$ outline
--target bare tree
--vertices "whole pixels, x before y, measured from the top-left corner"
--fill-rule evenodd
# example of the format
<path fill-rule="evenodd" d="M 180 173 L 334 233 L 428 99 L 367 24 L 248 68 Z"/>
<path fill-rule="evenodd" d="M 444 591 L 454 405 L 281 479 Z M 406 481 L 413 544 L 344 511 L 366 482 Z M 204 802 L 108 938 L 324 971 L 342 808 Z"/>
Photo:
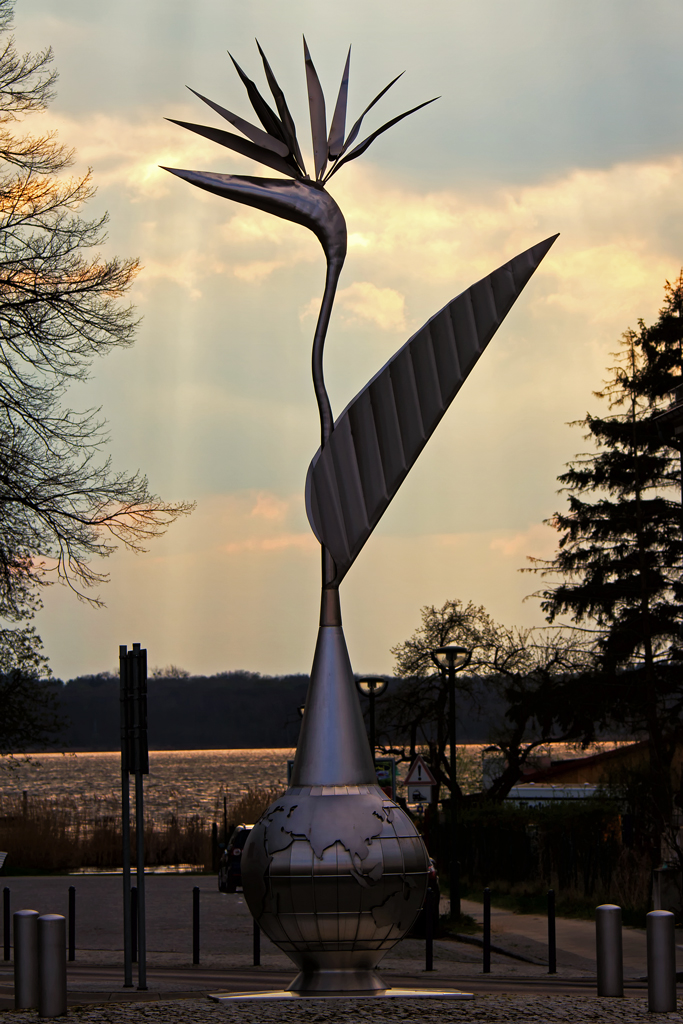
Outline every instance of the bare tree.
<path fill-rule="evenodd" d="M 566 698 L 567 684 L 590 672 L 592 656 L 584 635 L 571 630 L 538 630 L 509 627 L 496 623 L 483 607 L 450 599 L 440 609 L 429 605 L 421 610 L 422 623 L 409 639 L 391 649 L 396 658 L 396 675 L 406 682 L 397 686 L 382 708 L 382 725 L 387 735 L 410 736 L 411 757 L 419 744 L 429 747 L 431 766 L 439 784 L 450 791 L 453 787 L 447 750 L 448 686 L 434 667 L 430 651 L 452 643 L 471 650 L 471 660 L 466 672 L 456 675 L 457 708 L 476 715 L 486 708 L 491 731 L 489 751 L 500 753 L 501 771 L 488 788 L 487 797 L 503 799 L 540 746 L 552 741 L 579 740 L 588 743 L 593 736 L 594 722 L 582 719 L 581 708 Z M 456 797 L 462 795 L 455 779 Z"/>
<path fill-rule="evenodd" d="M 120 302 L 140 269 L 136 259 L 103 258 L 98 251 L 105 239 L 106 216 L 88 220 L 79 213 L 94 192 L 90 174 L 70 179 L 62 176 L 73 155 L 56 141 L 55 132 L 31 136 L 19 123 L 25 116 L 45 109 L 52 96 L 56 78 L 50 48 L 36 54 L 19 55 L 10 35 L 13 0 L 0 1 L 0 99 L 0 615 L 15 622 L 28 618 L 40 603 L 40 587 L 56 578 L 96 605 L 100 599 L 87 595 L 88 589 L 108 579 L 90 563 L 94 556 L 108 556 L 119 543 L 137 552 L 192 506 L 185 503 L 166 504 L 150 492 L 145 476 L 114 471 L 102 452 L 107 436 L 97 408 L 76 412 L 64 406 L 66 388 L 88 377 L 93 359 L 132 342 L 137 323 L 133 308 Z"/>

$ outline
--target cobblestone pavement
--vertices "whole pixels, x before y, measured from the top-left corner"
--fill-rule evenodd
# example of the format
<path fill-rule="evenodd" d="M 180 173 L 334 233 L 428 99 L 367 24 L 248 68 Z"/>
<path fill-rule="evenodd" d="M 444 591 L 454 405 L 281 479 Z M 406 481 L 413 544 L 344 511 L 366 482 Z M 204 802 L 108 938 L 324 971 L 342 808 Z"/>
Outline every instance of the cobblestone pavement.
<path fill-rule="evenodd" d="M 649 1020 L 642 977 L 645 973 L 645 938 L 642 930 L 631 930 L 627 998 L 620 1000 L 595 998 L 594 923 L 587 921 L 558 922 L 557 976 L 548 977 L 545 921 L 528 915 L 496 914 L 494 943 L 526 957 L 525 961 L 493 953 L 491 975 L 482 975 L 482 950 L 475 945 L 442 940 L 434 942 L 435 973 L 424 973 L 424 941 L 408 939 L 398 944 L 382 962 L 379 972 L 392 987 L 445 987 L 476 993 L 473 1001 L 457 1002 L 434 999 L 326 1000 L 217 1004 L 206 999 L 206 992 L 285 988 L 296 972 L 288 958 L 262 936 L 261 968 L 252 967 L 252 921 L 242 896 L 218 894 L 215 876 L 154 876 L 147 878 L 148 994 L 122 989 L 121 876 L 4 878 L 11 891 L 12 910 L 31 908 L 44 912 L 66 913 L 68 885 L 75 884 L 77 892 L 76 962 L 69 965 L 69 1018 L 87 1024 L 155 1024 L 160 1021 L 177 1024 L 266 1024 L 290 1020 L 310 1024 L 411 1021 L 429 1024 L 444 1021 L 551 1023 L 561 1022 Z M 13 1011 L 12 964 L 0 965 L 0 1024 L 38 1020 L 36 1013 Z M 201 965 L 192 967 L 192 888 L 201 886 Z M 463 909 L 476 914 L 481 909 L 474 904 Z"/>
<path fill-rule="evenodd" d="M 481 995 L 471 1001 L 455 1002 L 435 999 L 309 1000 L 294 1003 L 276 1002 L 217 1004 L 205 999 L 170 1000 L 152 1003 L 136 1003 L 75 1007 L 69 1010 L 68 1019 L 75 1024 L 196 1024 L 285 1024 L 354 1024 L 358 1022 L 390 1024 L 420 1020 L 420 1024 L 470 1024 L 509 1024 L 514 1021 L 529 1024 L 561 1024 L 583 1022 L 600 1022 L 620 1024 L 658 1020 L 682 1021 L 681 1013 L 658 1015 L 648 1013 L 646 1000 L 639 998 L 611 999 L 574 996 L 515 996 Z M 30 1024 L 38 1018 L 35 1011 L 6 1011 L 1 1016 L 2 1024 Z"/>

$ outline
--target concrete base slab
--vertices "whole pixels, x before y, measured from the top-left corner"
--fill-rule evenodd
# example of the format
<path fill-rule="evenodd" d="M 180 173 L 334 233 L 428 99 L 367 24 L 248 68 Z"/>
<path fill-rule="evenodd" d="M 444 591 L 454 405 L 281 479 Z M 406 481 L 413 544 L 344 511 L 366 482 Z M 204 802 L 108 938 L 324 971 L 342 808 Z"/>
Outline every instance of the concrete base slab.
<path fill-rule="evenodd" d="M 287 990 L 278 990 L 255 992 L 227 993 L 214 993 L 208 994 L 208 998 L 214 1001 L 219 1002 L 279 1000 L 296 1000 L 303 1001 L 317 999 L 367 999 L 390 998 L 431 998 L 465 1000 L 470 1000 L 474 998 L 473 993 L 467 993 L 456 990 L 441 990 L 398 988 L 392 988 L 384 990 L 356 993 L 319 993 L 308 995 Z"/>

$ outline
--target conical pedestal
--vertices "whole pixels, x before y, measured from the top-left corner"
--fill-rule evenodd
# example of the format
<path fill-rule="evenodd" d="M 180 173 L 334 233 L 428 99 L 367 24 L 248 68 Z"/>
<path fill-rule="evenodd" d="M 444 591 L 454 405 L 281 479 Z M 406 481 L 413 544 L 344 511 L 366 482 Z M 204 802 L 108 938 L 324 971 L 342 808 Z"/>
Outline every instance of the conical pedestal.
<path fill-rule="evenodd" d="M 374 969 L 384 955 L 409 930 L 423 904 L 427 886 L 428 854 L 410 818 L 378 785 L 341 625 L 320 627 L 290 790 L 268 809 L 251 831 L 242 856 L 242 875 L 245 897 L 252 913 L 266 935 L 290 956 L 300 971 L 289 990 L 300 995 L 380 994 L 388 988 Z"/>

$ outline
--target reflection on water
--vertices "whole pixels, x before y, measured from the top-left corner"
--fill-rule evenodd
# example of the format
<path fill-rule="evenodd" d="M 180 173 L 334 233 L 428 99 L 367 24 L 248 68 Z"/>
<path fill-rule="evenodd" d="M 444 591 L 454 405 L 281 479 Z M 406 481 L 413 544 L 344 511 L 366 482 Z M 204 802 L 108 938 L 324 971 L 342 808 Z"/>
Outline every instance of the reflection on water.
<path fill-rule="evenodd" d="M 208 820 L 221 821 L 224 794 L 229 806 L 253 788 L 286 787 L 287 759 L 294 757 L 294 750 L 287 748 L 247 749 L 149 752 L 150 773 L 145 779 L 146 816 L 160 823 L 170 814 L 185 816 L 197 814 Z M 25 791 L 34 799 L 66 799 L 70 802 L 88 804 L 94 801 L 106 805 L 118 805 L 120 801 L 120 752 L 93 752 L 73 754 L 43 753 L 31 756 L 31 764 L 20 763 L 14 770 L 0 772 L 0 795 L 19 796 Z"/>

